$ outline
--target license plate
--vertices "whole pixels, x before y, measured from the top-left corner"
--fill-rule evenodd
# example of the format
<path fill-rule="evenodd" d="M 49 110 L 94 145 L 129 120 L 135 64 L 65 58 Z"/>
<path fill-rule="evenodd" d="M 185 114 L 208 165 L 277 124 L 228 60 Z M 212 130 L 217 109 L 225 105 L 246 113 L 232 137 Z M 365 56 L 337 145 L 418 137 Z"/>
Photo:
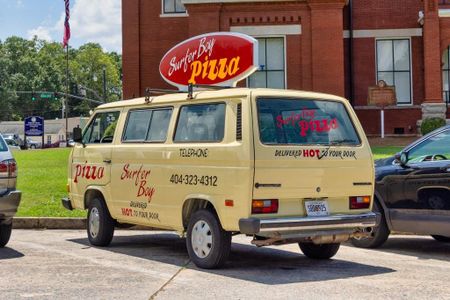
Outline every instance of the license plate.
<path fill-rule="evenodd" d="M 329 212 L 328 205 L 327 201 L 305 201 L 305 205 L 306 211 L 308 216 L 325 216 L 329 215 Z"/>

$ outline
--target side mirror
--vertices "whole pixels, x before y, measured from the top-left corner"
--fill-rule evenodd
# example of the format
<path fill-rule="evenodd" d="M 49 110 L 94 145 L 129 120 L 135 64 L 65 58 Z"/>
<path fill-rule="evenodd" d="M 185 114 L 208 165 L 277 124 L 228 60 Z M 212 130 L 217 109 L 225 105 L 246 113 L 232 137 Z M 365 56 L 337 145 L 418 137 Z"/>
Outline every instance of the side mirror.
<path fill-rule="evenodd" d="M 77 127 L 73 129 L 73 138 L 74 142 L 78 143 L 82 143 L 82 129 L 79 127 Z"/>
<path fill-rule="evenodd" d="M 400 154 L 400 158 L 399 161 L 401 166 L 406 166 L 407 163 L 409 159 L 408 157 L 408 153 L 407 152 L 403 152 Z"/>

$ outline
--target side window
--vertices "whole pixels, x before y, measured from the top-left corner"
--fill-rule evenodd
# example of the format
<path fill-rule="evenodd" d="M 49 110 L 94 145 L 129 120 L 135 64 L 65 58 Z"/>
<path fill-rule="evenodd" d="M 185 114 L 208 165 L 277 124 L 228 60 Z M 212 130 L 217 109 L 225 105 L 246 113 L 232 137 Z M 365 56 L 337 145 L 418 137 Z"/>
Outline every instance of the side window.
<path fill-rule="evenodd" d="M 153 113 L 150 128 L 147 137 L 146 141 L 157 142 L 164 142 L 167 137 L 167 133 L 172 112 L 172 109 L 163 109 L 159 110 L 154 110 Z"/>
<path fill-rule="evenodd" d="M 128 119 L 123 138 L 123 141 L 130 142 L 142 142 L 146 141 L 151 142 L 163 142 L 166 140 L 168 128 L 172 112 L 172 108 L 166 108 L 162 109 L 152 109 L 131 111 L 129 114 Z"/>
<path fill-rule="evenodd" d="M 175 142 L 218 142 L 223 140 L 225 124 L 225 103 L 219 103 L 217 104 L 191 105 L 182 106 L 180 112 L 174 139 Z"/>
<path fill-rule="evenodd" d="M 105 113 L 97 113 L 92 122 L 90 123 L 83 136 L 83 141 L 85 144 L 100 143 L 112 143 L 118 119 L 120 112 L 107 112 Z"/>
<path fill-rule="evenodd" d="M 437 160 L 450 160 L 450 129 L 431 137 L 418 145 L 411 149 L 408 154 L 410 162 L 415 162 Z"/>

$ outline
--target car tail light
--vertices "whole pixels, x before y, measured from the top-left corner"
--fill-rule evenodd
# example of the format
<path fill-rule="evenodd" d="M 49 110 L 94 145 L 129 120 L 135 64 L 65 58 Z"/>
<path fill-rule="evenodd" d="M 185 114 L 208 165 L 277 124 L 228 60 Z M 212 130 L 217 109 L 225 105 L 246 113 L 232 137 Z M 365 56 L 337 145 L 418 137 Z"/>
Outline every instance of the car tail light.
<path fill-rule="evenodd" d="M 252 214 L 262 214 L 277 213 L 278 211 L 278 199 L 272 199 L 268 200 L 253 200 L 252 203 Z"/>
<path fill-rule="evenodd" d="M 0 164 L 0 177 L 16 177 L 17 175 L 17 165 L 15 160 L 14 159 L 10 159 L 10 160 L 1 161 Z"/>
<path fill-rule="evenodd" d="M 353 196 L 349 198 L 350 209 L 365 209 L 370 207 L 371 199 L 371 197 L 369 196 Z"/>

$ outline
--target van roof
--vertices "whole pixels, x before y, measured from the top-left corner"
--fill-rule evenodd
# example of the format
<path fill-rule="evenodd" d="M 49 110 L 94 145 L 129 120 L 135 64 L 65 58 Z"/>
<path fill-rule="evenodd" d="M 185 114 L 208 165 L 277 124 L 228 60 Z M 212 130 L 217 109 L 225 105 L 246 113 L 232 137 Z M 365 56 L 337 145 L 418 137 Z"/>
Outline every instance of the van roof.
<path fill-rule="evenodd" d="M 150 97 L 152 104 L 180 102 L 190 101 L 195 102 L 195 100 L 204 100 L 214 98 L 218 99 L 223 98 L 238 97 L 247 96 L 252 93 L 258 96 L 271 96 L 294 97 L 313 99 L 323 99 L 341 101 L 347 100 L 344 98 L 329 94 L 306 91 L 257 88 L 226 88 L 218 90 L 196 90 L 193 94 L 193 99 L 188 101 L 188 93 L 172 93 L 159 96 Z M 121 107 L 138 106 L 145 104 L 145 97 L 141 97 L 128 100 L 122 100 L 101 105 L 96 109 L 105 109 Z"/>

